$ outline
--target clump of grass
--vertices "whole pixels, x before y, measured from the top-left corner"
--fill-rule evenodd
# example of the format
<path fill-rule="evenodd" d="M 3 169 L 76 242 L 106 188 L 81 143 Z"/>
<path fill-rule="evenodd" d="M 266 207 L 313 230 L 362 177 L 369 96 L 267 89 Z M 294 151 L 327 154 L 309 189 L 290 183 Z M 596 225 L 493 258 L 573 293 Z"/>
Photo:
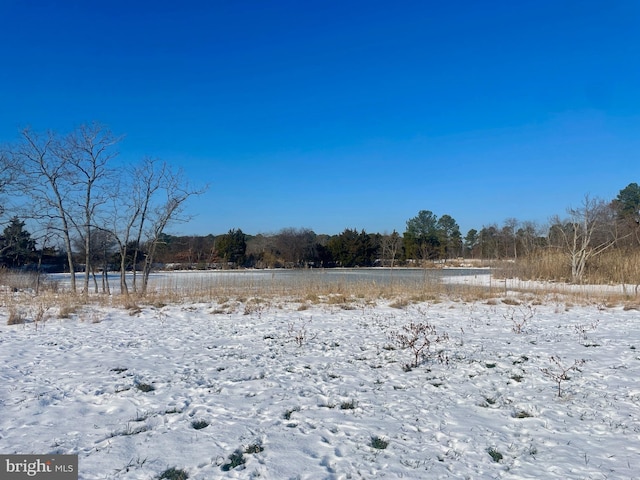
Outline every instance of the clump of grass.
<path fill-rule="evenodd" d="M 149 427 L 145 425 L 138 426 L 134 426 L 128 421 L 126 427 L 123 431 L 115 431 L 110 434 L 110 437 L 123 436 L 131 436 L 143 433 L 149 430 Z M 135 421 L 138 422 L 137 418 Z"/>
<path fill-rule="evenodd" d="M 124 308 L 129 311 L 129 316 L 134 316 L 140 314 L 142 311 L 141 307 L 134 302 L 132 301 L 128 301 L 124 304 Z"/>
<path fill-rule="evenodd" d="M 518 419 L 531 418 L 534 416 L 527 411 L 521 410 L 520 411 L 514 412 L 513 417 Z"/>
<path fill-rule="evenodd" d="M 357 405 L 356 401 L 352 399 L 353 400 L 345 401 L 340 403 L 340 409 L 345 410 L 352 410 L 356 409 Z"/>
<path fill-rule="evenodd" d="M 76 313 L 79 309 L 78 305 L 71 303 L 64 303 L 59 307 L 58 318 L 70 318 L 71 315 Z"/>
<path fill-rule="evenodd" d="M 379 449 L 386 449 L 389 443 L 390 442 L 381 437 L 377 436 L 372 436 L 371 439 L 370 445 L 372 448 Z"/>
<path fill-rule="evenodd" d="M 490 447 L 487 451 L 489 455 L 490 455 L 494 462 L 499 462 L 503 459 L 503 455 L 493 447 Z"/>
<path fill-rule="evenodd" d="M 167 480 L 185 480 L 188 478 L 188 474 L 183 470 L 172 467 L 164 471 L 158 478 L 160 480 L 166 479 Z"/>
<path fill-rule="evenodd" d="M 336 305 L 345 304 L 349 301 L 345 295 L 343 294 L 332 294 L 328 296 L 327 301 L 328 304 Z"/>
<path fill-rule="evenodd" d="M 304 297 L 305 300 L 314 304 L 316 304 L 320 302 L 320 297 L 315 293 L 307 293 Z"/>
<path fill-rule="evenodd" d="M 206 428 L 209 424 L 207 421 L 203 420 L 193 420 L 191 424 L 192 428 L 198 430 Z"/>
<path fill-rule="evenodd" d="M 521 304 L 518 300 L 508 297 L 501 299 L 502 303 L 506 305 L 516 306 Z"/>
<path fill-rule="evenodd" d="M 25 314 L 19 309 L 15 306 L 11 305 L 9 308 L 7 323 L 7 325 L 15 325 L 24 324 L 26 320 Z"/>
<path fill-rule="evenodd" d="M 229 457 L 229 461 L 221 466 L 222 471 L 229 471 L 233 469 L 246 463 L 246 459 L 244 456 L 244 452 L 240 449 L 236 449 Z"/>
<path fill-rule="evenodd" d="M 49 307 L 44 304 L 45 303 L 39 303 L 35 308 L 33 314 L 33 319 L 36 324 L 40 322 L 44 321 L 47 319 L 46 314 L 49 308 Z"/>
<path fill-rule="evenodd" d="M 155 388 L 153 385 L 145 383 L 138 383 L 136 386 L 137 389 L 145 393 L 147 393 L 155 390 Z"/>
<path fill-rule="evenodd" d="M 244 453 L 249 454 L 256 454 L 261 452 L 264 451 L 264 447 L 259 443 L 255 443 L 249 445 L 245 448 Z"/>
<path fill-rule="evenodd" d="M 240 448 L 236 449 L 228 458 L 229 461 L 221 466 L 221 469 L 226 472 L 236 468 L 245 464 L 246 462 L 245 454 L 256 454 L 265 450 L 261 443 L 257 442 L 247 446 L 244 449 Z"/>
<path fill-rule="evenodd" d="M 403 309 L 407 307 L 410 303 L 408 299 L 404 298 L 400 297 L 402 298 L 398 298 L 389 304 L 389 307 L 399 309 Z"/>
<path fill-rule="evenodd" d="M 481 407 L 487 408 L 492 405 L 495 405 L 496 403 L 496 399 L 494 398 L 485 396 L 484 399 L 485 400 L 481 403 L 480 404 Z"/>
<path fill-rule="evenodd" d="M 283 416 L 285 420 L 290 420 L 293 413 L 298 412 L 300 411 L 300 407 L 295 407 L 286 411 L 285 412 Z"/>
<path fill-rule="evenodd" d="M 264 302 L 261 298 L 252 298 L 247 301 L 244 306 L 244 310 L 243 314 L 248 315 L 256 313 L 260 316 L 265 307 Z"/>
<path fill-rule="evenodd" d="M 513 361 L 513 365 L 516 365 L 521 364 L 529 360 L 529 359 L 527 356 L 523 355 L 518 359 Z"/>

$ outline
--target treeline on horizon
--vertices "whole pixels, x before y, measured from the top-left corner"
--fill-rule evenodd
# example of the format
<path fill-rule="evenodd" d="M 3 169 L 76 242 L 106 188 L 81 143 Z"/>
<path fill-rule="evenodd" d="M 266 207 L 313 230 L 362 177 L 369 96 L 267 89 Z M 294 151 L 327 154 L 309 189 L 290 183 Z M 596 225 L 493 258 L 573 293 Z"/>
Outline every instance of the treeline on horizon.
<path fill-rule="evenodd" d="M 48 271 L 84 272 L 84 292 L 88 293 L 91 274 L 119 271 L 121 291 L 128 292 L 126 273 L 134 271 L 133 290 L 144 294 L 149 273 L 154 268 L 197 269 L 264 268 L 299 268 L 428 266 L 456 259 L 515 260 L 523 268 L 517 273 L 522 276 L 567 279 L 580 282 L 597 270 L 611 280 L 640 284 L 640 229 L 640 187 L 633 182 L 621 190 L 615 199 L 606 201 L 585 196 L 578 208 L 568 209 L 565 217 L 555 216 L 547 226 L 511 218 L 501 223 L 470 230 L 463 235 L 455 219 L 446 213 L 440 216 L 425 208 L 409 219 L 403 232 L 374 233 L 348 228 L 336 235 L 318 234 L 307 228 L 285 228 L 274 234 L 246 235 L 239 227 L 221 235 L 183 236 L 166 234 L 166 228 L 182 218 L 185 204 L 204 191 L 192 188 L 179 172 L 164 162 L 147 158 L 125 169 L 113 166 L 119 139 L 103 126 L 94 124 L 80 127 L 66 135 L 49 132 L 42 134 L 25 129 L 16 143 L 0 146 L 0 191 L 23 202 L 6 203 L 4 209 L 4 229 L 0 237 L 0 266 Z M 601 260 L 615 252 L 622 259 L 605 269 Z M 139 289 L 135 272 L 141 272 Z"/>
<path fill-rule="evenodd" d="M 156 268 L 184 269 L 292 268 L 373 267 L 423 266 L 463 259 L 498 260 L 523 260 L 545 251 L 563 251 L 571 240 L 569 234 L 573 228 L 571 220 L 552 219 L 549 226 L 538 225 L 533 222 L 508 219 L 501 225 L 488 225 L 479 230 L 471 229 L 463 236 L 454 218 L 446 214 L 439 217 L 429 210 L 423 210 L 407 221 L 405 232 L 374 233 L 348 228 L 336 235 L 318 234 L 307 228 L 284 228 L 276 233 L 251 235 L 246 234 L 239 228 L 220 235 L 174 235 L 161 233 L 154 256 Z M 593 227 L 591 242 L 609 246 L 609 240 L 616 241 L 610 247 L 620 250 L 637 249 L 640 245 L 638 226 L 640 206 L 640 187 L 633 182 L 620 192 L 616 199 L 608 203 L 587 198 L 580 211 L 594 216 L 601 224 Z M 14 216 L 5 228 L 0 238 L 0 261 L 4 267 L 16 268 L 31 264 L 39 260 L 50 270 L 64 271 L 66 254 L 62 249 L 53 247 L 38 250 L 23 221 Z M 116 242 L 97 229 L 94 240 L 100 245 L 99 253 L 93 255 L 94 264 L 100 269 L 117 270 L 122 260 Z M 139 251 L 139 263 L 147 253 L 144 245 L 130 245 L 129 251 Z M 75 254 L 82 253 L 82 244 L 77 237 L 73 243 L 77 248 Z M 135 259 L 131 256 L 126 261 L 128 270 L 133 270 Z M 83 259 L 80 254 L 75 260 L 80 264 Z M 143 265 L 137 264 L 135 269 L 142 270 Z"/>
<path fill-rule="evenodd" d="M 547 226 L 511 218 L 499 225 L 494 224 L 470 230 L 463 236 L 455 219 L 446 214 L 439 217 L 430 210 L 422 210 L 414 217 L 407 220 L 405 232 L 374 233 L 348 228 L 336 235 L 318 234 L 307 228 L 285 228 L 276 233 L 247 235 L 239 227 L 221 235 L 189 236 L 165 235 L 157 258 L 170 267 L 183 269 L 272 268 L 301 268 L 422 266 L 462 259 L 497 260 L 525 260 L 548 251 L 584 257 L 588 260 L 608 249 L 623 251 L 640 249 L 640 185 L 631 182 L 610 202 L 584 197 L 581 207 L 568 210 L 569 218 L 553 217 Z M 574 258 L 577 268 L 580 259 Z"/>

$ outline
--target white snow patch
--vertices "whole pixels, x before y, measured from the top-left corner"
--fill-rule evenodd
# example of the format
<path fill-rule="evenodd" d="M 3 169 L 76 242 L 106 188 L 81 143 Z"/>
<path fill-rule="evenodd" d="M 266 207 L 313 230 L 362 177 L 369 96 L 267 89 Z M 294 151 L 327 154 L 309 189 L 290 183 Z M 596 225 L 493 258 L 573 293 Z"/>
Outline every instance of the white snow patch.
<path fill-rule="evenodd" d="M 346 310 L 334 305 L 313 305 L 301 312 L 295 303 L 274 302 L 258 311 L 213 314 L 219 305 L 208 303 L 143 309 L 136 317 L 123 310 L 101 308 L 99 324 L 73 319 L 50 320 L 44 324 L 0 325 L 0 453 L 79 454 L 80 479 L 155 478 L 171 466 L 186 471 L 191 479 L 232 478 L 316 479 L 361 478 L 504 478 L 509 479 L 640 478 L 640 325 L 638 312 L 582 306 L 537 305 L 522 334 L 514 333 L 509 315 L 518 315 L 511 305 L 455 302 L 411 305 L 401 311 L 383 303 Z M 431 322 L 439 333 L 448 333 L 449 340 L 436 346 L 449 358 L 445 364 L 432 358 L 408 372 L 402 368 L 412 357 L 390 339 L 390 333 L 411 322 Z M 579 371 L 570 371 L 558 398 L 557 384 L 541 370 L 553 367 L 552 354 L 568 367 L 576 360 L 585 360 Z M 237 449 L 252 451 L 241 455 L 245 462 L 231 469 L 230 457 Z M 304 326 L 307 330 L 300 341 L 295 334 Z M 207 422 L 208 426 L 196 430 L 193 422 Z"/>

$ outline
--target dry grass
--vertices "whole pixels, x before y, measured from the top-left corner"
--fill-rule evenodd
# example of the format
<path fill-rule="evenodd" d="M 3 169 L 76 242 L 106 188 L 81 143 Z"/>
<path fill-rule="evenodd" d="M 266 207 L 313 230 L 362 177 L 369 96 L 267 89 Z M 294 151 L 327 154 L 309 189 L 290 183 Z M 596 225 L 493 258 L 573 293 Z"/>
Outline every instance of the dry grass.
<path fill-rule="evenodd" d="M 250 274 L 216 276 L 198 275 L 191 277 L 164 275 L 145 296 L 131 294 L 127 296 L 96 294 L 89 295 L 89 303 L 97 305 L 121 308 L 136 316 L 146 305 L 159 309 L 166 305 L 187 302 L 217 304 L 213 313 L 228 313 L 239 309 L 248 314 L 268 308 L 277 308 L 278 303 L 291 302 L 298 304 L 301 311 L 319 303 L 345 309 L 362 308 L 383 301 L 395 308 L 405 308 L 409 305 L 424 302 L 434 303 L 450 300 L 467 303 L 475 302 L 506 303 L 557 304 L 564 308 L 568 304 L 621 305 L 629 309 L 640 308 L 640 300 L 634 292 L 610 294 L 592 290 L 582 290 L 559 283 L 550 283 L 543 287 L 538 286 L 534 289 L 523 282 L 510 280 L 508 284 L 503 280 L 494 279 L 489 287 L 470 284 L 444 283 L 426 275 L 410 279 L 395 276 L 388 281 L 342 281 L 334 275 L 330 278 L 321 274 L 296 276 L 295 281 L 277 276 L 258 279 Z M 37 321 L 44 320 L 46 315 L 68 318 L 80 314 L 86 300 L 81 294 L 75 295 L 54 289 L 42 290 L 36 297 L 30 288 L 23 290 L 12 287 L 0 290 L 0 301 L 6 308 L 14 304 L 14 314 L 9 311 L 8 322 Z M 544 275 L 559 274 L 560 270 L 550 270 L 562 262 L 551 252 L 540 256 L 537 267 L 533 258 L 500 263 L 500 271 L 503 278 L 542 279 Z M 618 270 L 630 275 L 640 266 L 617 266 Z M 598 265 L 599 271 L 604 272 L 607 261 L 604 257 Z M 30 285 L 23 277 L 20 284 L 14 277 L 13 285 Z M 640 264 L 640 258 L 633 257 L 630 262 Z M 19 310 L 20 305 L 30 305 L 28 309 Z M 612 256 L 609 261 L 616 264 Z"/>
<path fill-rule="evenodd" d="M 16 305 L 11 305 L 8 310 L 7 325 L 16 325 L 25 323 L 26 319 L 26 315 L 22 309 Z"/>
<path fill-rule="evenodd" d="M 618 249 L 605 252 L 594 258 L 588 263 L 583 282 L 585 284 L 605 285 L 610 284 L 624 284 L 631 285 L 629 294 L 637 294 L 640 289 L 640 251 L 632 250 L 622 250 Z M 497 275 L 506 278 L 519 278 L 523 280 L 543 280 L 561 282 L 569 282 L 571 278 L 571 268 L 567 254 L 557 250 L 540 250 L 533 255 L 509 262 L 501 262 L 495 270 Z"/>
<path fill-rule="evenodd" d="M 0 283 L 4 290 L 16 292 L 19 291 L 33 291 L 38 290 L 38 292 L 55 292 L 59 289 L 57 282 L 50 280 L 45 275 L 34 272 L 25 272 L 0 268 Z"/>

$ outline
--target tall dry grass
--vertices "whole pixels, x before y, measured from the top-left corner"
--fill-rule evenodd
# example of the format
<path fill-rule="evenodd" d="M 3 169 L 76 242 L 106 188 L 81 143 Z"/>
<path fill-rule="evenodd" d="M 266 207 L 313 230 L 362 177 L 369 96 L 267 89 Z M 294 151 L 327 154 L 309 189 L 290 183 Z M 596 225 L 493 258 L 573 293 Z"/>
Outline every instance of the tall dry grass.
<path fill-rule="evenodd" d="M 504 262 L 496 270 L 496 274 L 502 277 L 513 278 L 519 278 L 525 280 L 545 280 L 559 282 L 571 282 L 571 267 L 569 258 L 567 254 L 558 250 L 540 250 L 534 254 L 516 260 L 512 262 Z M 588 263 L 581 283 L 599 285 L 621 284 L 632 285 L 640 285 L 640 251 L 615 249 L 605 252 L 593 258 Z"/>
<path fill-rule="evenodd" d="M 45 275 L 39 274 L 37 272 L 12 270 L 4 268 L 0 268 L 0 286 L 5 290 L 19 291 L 30 290 L 36 291 L 47 290 L 53 290 L 57 287 L 56 283 L 48 280 Z"/>
<path fill-rule="evenodd" d="M 425 274 L 410 278 L 392 274 L 387 278 L 375 281 L 370 279 L 357 281 L 351 278 L 318 274 L 296 275 L 294 280 L 286 276 L 244 273 L 217 275 L 205 274 L 183 275 L 170 273 L 158 276 L 145 297 L 133 294 L 128 296 L 96 294 L 89 295 L 88 302 L 95 306 L 106 306 L 127 309 L 133 314 L 140 311 L 141 306 L 161 307 L 165 305 L 180 303 L 215 302 L 222 304 L 229 301 L 247 303 L 264 300 L 272 303 L 297 302 L 303 309 L 312 304 L 324 304 L 352 309 L 356 305 L 374 304 L 383 300 L 399 308 L 412 303 L 451 300 L 466 302 L 489 301 L 501 302 L 514 292 L 520 295 L 529 295 L 529 300 L 542 302 L 568 300 L 576 303 L 585 302 L 620 303 L 629 300 L 630 295 L 624 295 L 572 289 L 560 282 L 568 278 L 568 266 L 565 258 L 556 252 L 543 251 L 538 255 L 492 265 L 505 278 L 544 280 L 556 280 L 555 284 L 531 287 L 524 282 L 517 282 L 494 279 L 488 287 L 471 283 L 443 283 L 439 278 Z M 28 277 L 0 277 L 0 285 L 14 285 L 0 290 L 0 303 L 6 314 L 17 305 L 42 304 L 49 318 L 83 317 L 87 300 L 80 294 L 75 295 L 56 284 L 35 295 Z M 599 258 L 599 263 L 592 265 L 589 274 L 597 273 L 605 278 L 623 278 L 640 277 L 640 256 L 636 255 L 631 259 L 612 255 Z M 26 309 L 27 321 L 35 320 L 38 311 Z"/>

